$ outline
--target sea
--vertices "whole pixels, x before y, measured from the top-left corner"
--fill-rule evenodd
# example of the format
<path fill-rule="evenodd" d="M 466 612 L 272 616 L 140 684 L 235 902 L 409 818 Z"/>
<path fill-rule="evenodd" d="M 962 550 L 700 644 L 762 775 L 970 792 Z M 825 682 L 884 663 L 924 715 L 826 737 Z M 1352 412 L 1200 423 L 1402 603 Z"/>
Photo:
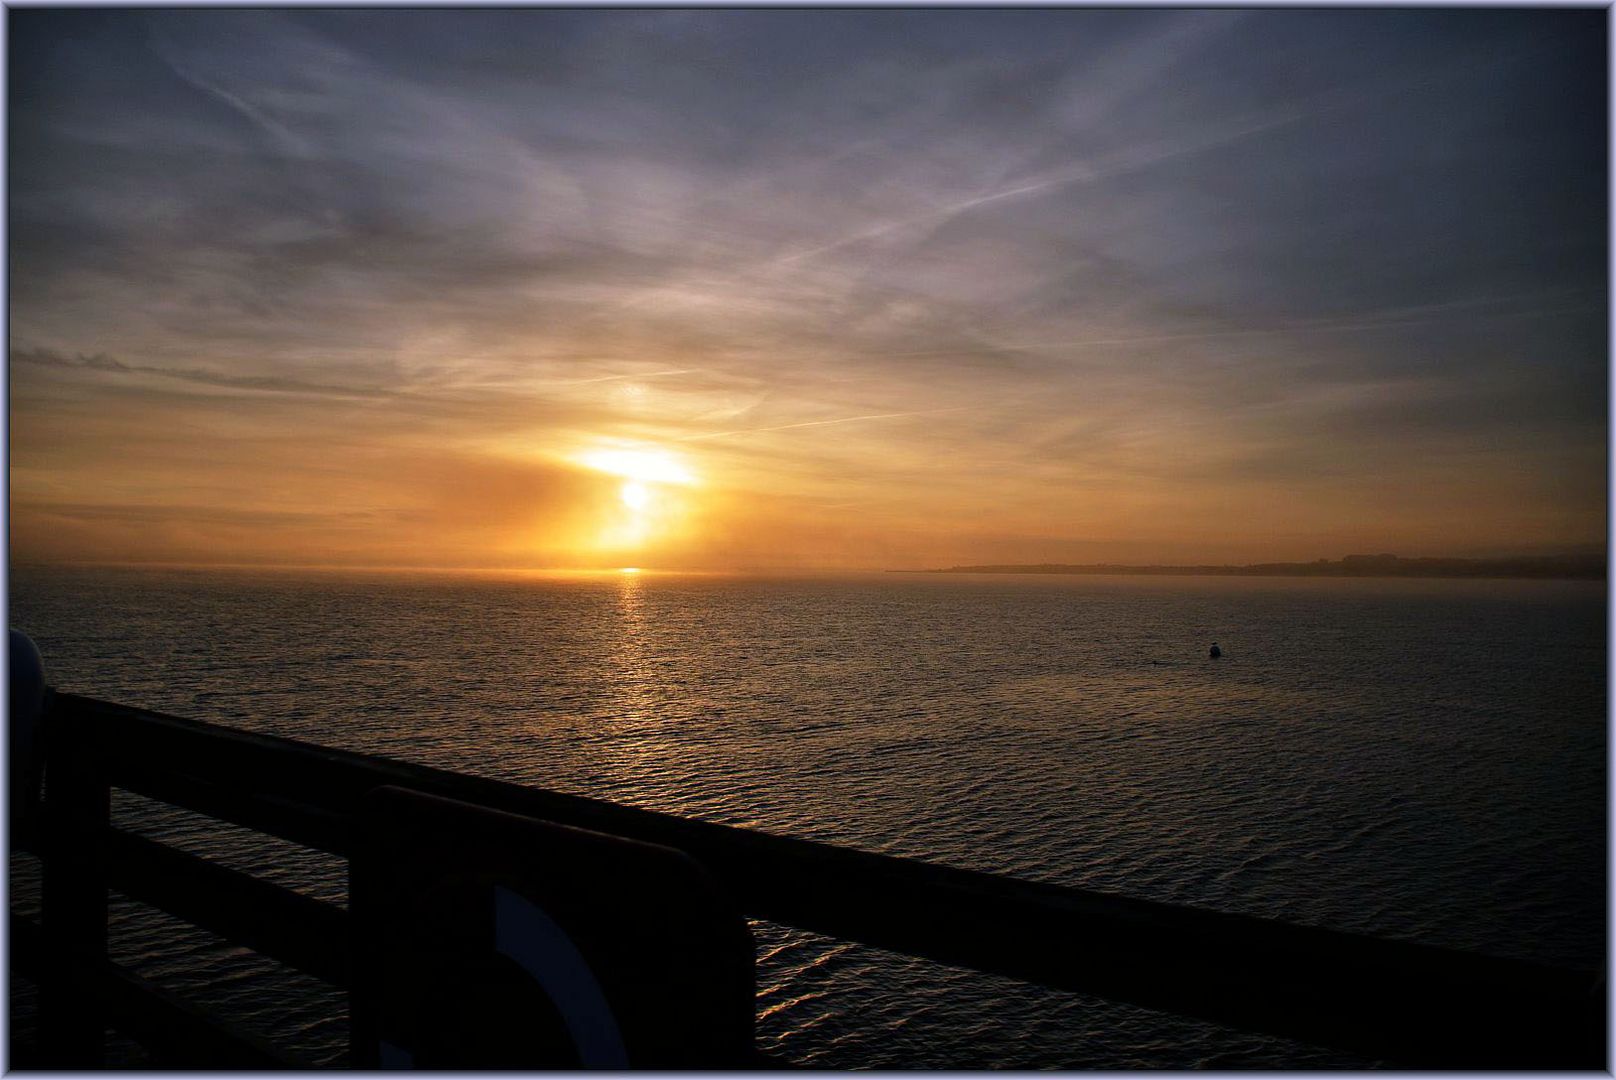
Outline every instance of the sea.
<path fill-rule="evenodd" d="M 1567 966 L 1602 969 L 1606 951 L 1607 791 L 1606 587 L 1603 581 L 1452 580 L 915 574 L 467 573 L 24 567 L 11 571 L 10 622 L 37 642 L 52 686 L 172 714 L 708 820 L 1026 879 Z M 758 1046 L 785 1063 L 818 1068 L 1318 1068 L 1380 1065 L 1333 1051 L 957 969 L 763 922 L 756 923 Z M 347 1061 L 346 1002 L 335 989 L 134 902 L 114 897 L 113 959 L 319 1064 Z M 346 902 L 342 862 L 132 796 L 117 796 L 116 822 L 328 900 Z M 12 910 L 37 906 L 37 867 L 12 855 Z M 27 1031 L 32 990 L 13 981 L 13 1031 Z"/>

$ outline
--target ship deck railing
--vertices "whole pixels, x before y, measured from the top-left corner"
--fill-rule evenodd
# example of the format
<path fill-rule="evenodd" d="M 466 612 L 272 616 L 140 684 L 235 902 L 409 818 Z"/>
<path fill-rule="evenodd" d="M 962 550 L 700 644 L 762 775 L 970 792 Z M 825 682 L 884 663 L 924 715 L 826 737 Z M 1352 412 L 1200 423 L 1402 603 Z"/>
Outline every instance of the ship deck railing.
<path fill-rule="evenodd" d="M 679 849 L 698 861 L 749 917 L 974 971 L 1321 1046 L 1394 1067 L 1606 1069 L 1606 1004 L 1604 974 L 1004 877 L 681 817 L 151 712 L 63 692 L 48 692 L 43 725 L 43 796 L 18 800 L 13 772 L 12 847 L 40 856 L 41 919 L 10 918 L 10 967 L 39 986 L 39 1065 L 90 1069 L 104 1064 L 104 1032 L 111 1027 L 145 1047 L 154 1066 L 293 1069 L 305 1061 L 108 959 L 110 889 L 342 989 L 352 987 L 354 930 L 348 910 L 112 824 L 111 791 L 117 789 L 346 859 L 352 853 L 362 800 L 379 787 L 400 787 L 537 819 Z"/>

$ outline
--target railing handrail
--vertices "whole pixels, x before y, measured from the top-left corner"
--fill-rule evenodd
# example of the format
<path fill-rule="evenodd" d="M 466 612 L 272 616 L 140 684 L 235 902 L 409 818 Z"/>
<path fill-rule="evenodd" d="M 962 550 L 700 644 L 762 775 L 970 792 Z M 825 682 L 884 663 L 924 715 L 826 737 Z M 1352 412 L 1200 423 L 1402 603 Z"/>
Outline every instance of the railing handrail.
<path fill-rule="evenodd" d="M 349 852 L 352 822 L 364 795 L 378 786 L 400 786 L 539 818 L 682 849 L 701 862 L 751 916 L 952 965 L 1342 1049 L 1407 1065 L 1604 1068 L 1606 1003 L 1599 974 L 1010 878 L 691 819 L 156 713 L 77 695 L 56 693 L 49 722 L 76 730 L 71 746 L 93 753 L 108 784 L 339 855 Z"/>

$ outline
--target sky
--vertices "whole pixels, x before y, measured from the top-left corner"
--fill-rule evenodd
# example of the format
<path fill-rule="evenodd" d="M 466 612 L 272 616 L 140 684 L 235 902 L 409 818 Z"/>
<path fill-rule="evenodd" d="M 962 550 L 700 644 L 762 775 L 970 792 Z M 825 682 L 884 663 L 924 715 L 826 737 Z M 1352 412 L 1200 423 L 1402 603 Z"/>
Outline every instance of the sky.
<path fill-rule="evenodd" d="M 1605 542 L 1608 370 L 1606 14 L 1603 10 L 1272 10 L 9 10 L 9 501 L 12 561 L 127 561 L 447 567 L 890 568 L 997 562 L 1249 562 L 1389 551 L 1408 556 L 1538 553 Z"/>

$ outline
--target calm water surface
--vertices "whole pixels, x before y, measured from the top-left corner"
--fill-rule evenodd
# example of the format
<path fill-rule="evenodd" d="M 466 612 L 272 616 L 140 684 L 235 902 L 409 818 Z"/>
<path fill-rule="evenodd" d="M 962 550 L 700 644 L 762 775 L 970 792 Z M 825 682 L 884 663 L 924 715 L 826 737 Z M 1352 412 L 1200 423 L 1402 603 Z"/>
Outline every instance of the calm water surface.
<path fill-rule="evenodd" d="M 37 641 L 56 687 L 201 719 L 712 820 L 1032 879 L 1582 967 L 1603 964 L 1605 906 L 1605 583 L 1578 582 L 880 575 L 796 579 L 644 574 L 479 576 L 127 570 L 19 571 L 13 572 L 11 622 Z M 917 961 L 759 923 L 759 1042 L 790 1061 L 819 1066 L 1296 1066 L 1361 1064 L 1340 1055 Z M 198 994 L 320 1061 L 343 1061 L 347 1033 L 339 994 L 131 902 L 116 906 L 115 956 L 165 986 Z M 120 821 L 328 899 L 344 899 L 341 863 L 127 797 L 116 808 Z M 21 903 L 28 904 L 28 867 L 13 862 Z"/>

